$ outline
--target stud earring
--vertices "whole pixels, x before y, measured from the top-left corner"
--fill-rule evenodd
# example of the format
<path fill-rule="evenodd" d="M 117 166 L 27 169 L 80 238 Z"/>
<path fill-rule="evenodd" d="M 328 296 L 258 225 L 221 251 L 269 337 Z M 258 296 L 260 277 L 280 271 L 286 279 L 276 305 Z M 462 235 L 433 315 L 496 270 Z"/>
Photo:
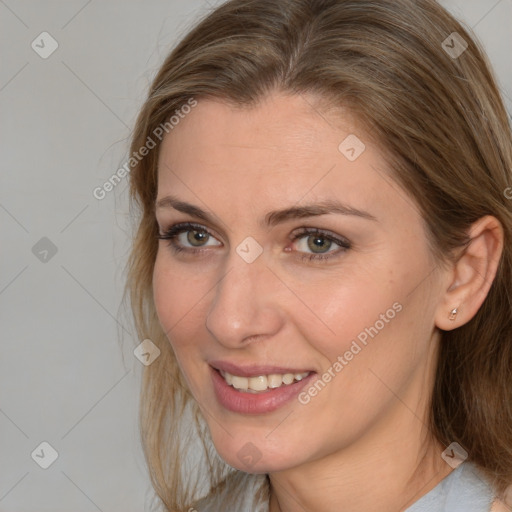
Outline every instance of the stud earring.
<path fill-rule="evenodd" d="M 449 318 L 450 321 L 454 321 L 456 318 L 458 312 L 458 308 L 454 308 L 450 313 Z"/>

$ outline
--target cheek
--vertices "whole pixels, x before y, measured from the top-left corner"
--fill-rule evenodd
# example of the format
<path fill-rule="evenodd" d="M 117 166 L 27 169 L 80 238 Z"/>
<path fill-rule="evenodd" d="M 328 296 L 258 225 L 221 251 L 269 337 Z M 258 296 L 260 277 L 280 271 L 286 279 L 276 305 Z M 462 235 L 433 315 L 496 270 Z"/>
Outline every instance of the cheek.
<path fill-rule="evenodd" d="M 185 325 L 189 326 L 194 325 L 199 326 L 205 324 L 200 319 L 201 307 L 209 289 L 208 284 L 202 276 L 196 273 L 192 274 L 185 272 L 177 265 L 171 264 L 169 256 L 165 254 L 166 248 L 160 248 L 157 255 L 153 275 L 153 297 L 158 317 L 161 325 L 172 344 L 174 349 L 178 346 L 183 337 L 179 335 Z"/>
<path fill-rule="evenodd" d="M 205 283 L 205 279 L 198 276 L 196 272 L 190 275 L 177 265 L 171 264 L 164 248 L 159 250 L 155 263 L 153 278 L 153 297 L 160 324 L 168 339 L 182 373 L 194 397 L 199 401 L 204 377 L 202 368 L 204 364 L 201 352 L 203 348 L 202 343 L 205 321 L 205 306 L 210 286 Z"/>
<path fill-rule="evenodd" d="M 309 330 L 306 336 L 315 341 L 316 349 L 325 356 L 325 371 L 335 375 L 321 375 L 319 379 L 332 383 L 317 402 L 318 406 L 333 403 L 339 404 L 338 413 L 333 413 L 332 422 L 339 422 L 348 417 L 356 424 L 363 425 L 373 413 L 394 396 L 390 390 L 402 390 L 420 365 L 427 362 L 430 345 L 433 308 L 428 302 L 428 286 L 415 287 L 419 279 L 411 276 L 423 275 L 418 268 L 401 269 L 401 274 L 394 279 L 378 277 L 386 274 L 375 274 L 368 279 L 359 279 L 336 290 L 330 290 L 333 304 L 316 302 L 326 315 L 325 320 L 334 332 L 328 339 L 323 339 Z"/>
<path fill-rule="evenodd" d="M 300 295 L 304 302 L 311 305 L 311 311 L 308 316 L 295 314 L 295 320 L 300 325 L 305 338 L 315 343 L 317 350 L 327 357 L 330 362 L 334 362 L 338 355 L 343 355 L 351 346 L 353 341 L 358 340 L 363 347 L 365 342 L 370 336 L 369 331 L 373 333 L 375 324 L 379 332 L 384 331 L 397 315 L 396 309 L 400 309 L 399 305 L 392 306 L 400 299 L 400 291 L 398 286 L 393 286 L 389 279 L 378 279 L 379 273 L 352 273 L 346 272 L 344 276 L 324 280 L 316 285 L 310 284 L 302 287 Z"/>
<path fill-rule="evenodd" d="M 419 247 L 414 256 L 405 264 L 400 251 L 391 253 L 374 261 L 372 265 L 356 266 L 348 265 L 337 275 L 321 281 L 317 286 L 308 282 L 301 290 L 301 297 L 305 303 L 313 305 L 314 322 L 310 313 L 308 317 L 294 314 L 295 321 L 300 327 L 303 336 L 315 350 L 323 356 L 321 365 L 328 369 L 333 366 L 340 356 L 344 359 L 336 368 L 340 371 L 330 370 L 337 374 L 345 373 L 344 386 L 351 386 L 362 378 L 370 389 L 376 378 L 368 369 L 373 368 L 377 374 L 387 376 L 392 380 L 397 377 L 401 370 L 417 364 L 417 358 L 426 352 L 431 333 L 428 329 L 431 313 L 424 303 L 429 300 L 425 283 L 417 288 L 421 280 L 417 276 L 426 276 L 430 270 L 428 254 Z"/>

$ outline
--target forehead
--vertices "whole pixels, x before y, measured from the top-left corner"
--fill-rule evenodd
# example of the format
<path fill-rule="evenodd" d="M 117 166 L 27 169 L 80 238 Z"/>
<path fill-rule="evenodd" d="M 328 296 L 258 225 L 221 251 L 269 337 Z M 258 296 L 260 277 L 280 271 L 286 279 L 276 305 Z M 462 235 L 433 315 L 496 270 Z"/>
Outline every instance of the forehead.
<path fill-rule="evenodd" d="M 221 156 L 224 162 L 231 156 L 235 159 L 239 154 L 253 152 L 254 155 L 269 153 L 275 159 L 288 160 L 292 155 L 296 159 L 303 157 L 317 157 L 318 153 L 328 151 L 338 156 L 337 148 L 342 134 L 356 131 L 355 122 L 346 110 L 339 108 L 335 112 L 326 113 L 315 98 L 301 95 L 286 95 L 279 92 L 264 97 L 257 105 L 249 107 L 236 107 L 222 101 L 214 99 L 199 100 L 197 105 L 164 139 L 162 153 L 171 148 L 175 158 L 185 158 L 183 142 L 197 149 L 208 150 L 211 158 Z M 194 157 L 186 150 L 188 157 Z"/>
<path fill-rule="evenodd" d="M 355 208 L 368 209 L 371 204 L 375 213 L 397 203 L 396 195 L 398 187 L 390 177 L 378 148 L 366 136 L 346 110 L 326 111 L 311 97 L 273 94 L 254 107 L 238 108 L 217 100 L 199 100 L 197 105 L 163 140 L 159 157 L 159 197 L 169 194 L 177 195 L 190 202 L 202 201 L 218 208 L 248 209 L 254 212 L 264 209 L 270 210 L 283 204 L 291 205 L 304 201 L 336 199 L 351 203 Z"/>

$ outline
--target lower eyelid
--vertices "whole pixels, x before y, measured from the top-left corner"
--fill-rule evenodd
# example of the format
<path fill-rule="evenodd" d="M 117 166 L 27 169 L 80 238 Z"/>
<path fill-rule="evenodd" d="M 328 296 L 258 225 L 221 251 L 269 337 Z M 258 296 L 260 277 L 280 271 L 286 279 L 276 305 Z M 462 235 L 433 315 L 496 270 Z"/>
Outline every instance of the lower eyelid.
<path fill-rule="evenodd" d="M 333 250 L 328 252 L 322 253 L 305 252 L 297 251 L 300 257 L 309 259 L 310 260 L 322 260 L 333 259 L 340 256 L 348 251 L 348 249 L 342 246 L 341 246 Z"/>

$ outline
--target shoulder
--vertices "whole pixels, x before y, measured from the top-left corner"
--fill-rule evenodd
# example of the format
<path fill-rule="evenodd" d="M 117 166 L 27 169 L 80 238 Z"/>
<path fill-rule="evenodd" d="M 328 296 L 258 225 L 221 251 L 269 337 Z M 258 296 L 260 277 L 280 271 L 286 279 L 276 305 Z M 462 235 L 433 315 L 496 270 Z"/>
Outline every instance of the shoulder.
<path fill-rule="evenodd" d="M 202 499 L 194 505 L 193 509 L 198 512 L 268 512 L 269 495 L 268 480 L 266 475 L 254 475 L 238 471 L 234 471 L 213 490 L 209 495 Z"/>
<path fill-rule="evenodd" d="M 430 512 L 434 510 L 445 512 L 512 512 L 512 511 L 490 508 L 495 501 L 496 496 L 492 487 L 477 466 L 469 462 L 464 462 L 447 476 L 433 489 L 408 508 L 406 512 Z"/>

